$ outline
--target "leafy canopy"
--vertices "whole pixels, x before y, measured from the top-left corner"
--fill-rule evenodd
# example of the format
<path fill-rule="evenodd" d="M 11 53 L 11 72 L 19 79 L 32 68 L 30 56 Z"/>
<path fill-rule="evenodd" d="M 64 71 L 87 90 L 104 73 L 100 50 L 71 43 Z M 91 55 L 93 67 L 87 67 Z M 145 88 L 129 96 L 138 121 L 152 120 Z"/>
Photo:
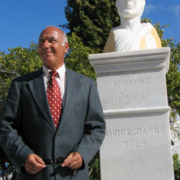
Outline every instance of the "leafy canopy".
<path fill-rule="evenodd" d="M 110 30 L 114 27 L 118 26 L 120 22 L 119 15 L 117 14 L 117 10 L 115 4 L 115 0 L 67 0 L 67 5 L 65 8 L 65 14 L 68 21 L 68 23 L 60 26 L 70 30 L 70 34 L 73 32 L 77 34 L 78 37 L 81 37 L 82 41 L 83 41 L 84 45 L 88 46 L 92 48 L 101 48 L 98 50 L 102 50 L 109 34 Z"/>

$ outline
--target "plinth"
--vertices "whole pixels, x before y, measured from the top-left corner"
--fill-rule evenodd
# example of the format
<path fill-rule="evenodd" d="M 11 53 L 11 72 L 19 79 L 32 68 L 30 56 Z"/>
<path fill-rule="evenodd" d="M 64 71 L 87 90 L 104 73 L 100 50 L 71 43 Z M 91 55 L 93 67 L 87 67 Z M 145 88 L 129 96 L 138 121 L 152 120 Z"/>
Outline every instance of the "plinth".
<path fill-rule="evenodd" d="M 172 153 L 171 152 L 170 129 L 169 120 L 170 108 L 167 101 L 166 78 L 166 73 L 168 72 L 170 57 L 170 48 L 161 48 L 159 49 L 146 50 L 127 52 L 120 52 L 89 55 L 89 59 L 97 74 L 97 85 L 103 109 L 106 122 L 106 136 L 100 150 L 100 166 L 101 180 L 174 180 Z"/>

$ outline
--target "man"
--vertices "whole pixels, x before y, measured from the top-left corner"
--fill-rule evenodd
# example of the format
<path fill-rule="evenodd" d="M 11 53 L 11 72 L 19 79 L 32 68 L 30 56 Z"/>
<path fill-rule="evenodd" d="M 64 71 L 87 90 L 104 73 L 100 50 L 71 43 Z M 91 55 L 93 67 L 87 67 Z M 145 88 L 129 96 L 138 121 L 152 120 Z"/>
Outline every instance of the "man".
<path fill-rule="evenodd" d="M 105 124 L 102 110 L 96 87 L 94 81 L 82 75 L 71 71 L 64 66 L 64 56 L 68 50 L 69 45 L 65 33 L 58 28 L 54 27 L 48 27 L 41 32 L 39 39 L 38 52 L 44 66 L 39 70 L 19 77 L 13 80 L 8 95 L 0 123 L 0 131 L 1 143 L 5 151 L 9 158 L 19 170 L 18 175 L 18 180 L 67 180 L 71 179 L 80 180 L 88 180 L 88 164 L 98 150 L 104 137 L 105 131 Z"/>
<path fill-rule="evenodd" d="M 145 49 L 161 48 L 161 42 L 157 32 L 155 28 L 149 23 L 141 23 L 141 17 L 143 13 L 145 5 L 145 0 L 116 0 L 116 4 L 119 16 L 121 21 L 121 25 L 112 29 L 109 36 L 105 46 L 104 48 L 104 52 L 106 53 L 111 52 L 118 52 L 131 51 Z"/>

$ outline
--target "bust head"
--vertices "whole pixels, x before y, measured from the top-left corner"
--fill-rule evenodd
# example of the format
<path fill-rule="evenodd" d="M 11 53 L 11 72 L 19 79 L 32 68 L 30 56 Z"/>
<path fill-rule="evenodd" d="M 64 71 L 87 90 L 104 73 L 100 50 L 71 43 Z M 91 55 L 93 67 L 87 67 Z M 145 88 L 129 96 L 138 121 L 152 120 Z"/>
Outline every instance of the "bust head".
<path fill-rule="evenodd" d="M 143 13 L 145 5 L 145 0 L 116 0 L 116 4 L 117 8 L 121 21 L 121 22 L 120 26 L 113 28 L 111 31 L 105 46 L 104 48 L 104 52 L 116 52 L 131 51 L 143 49 L 161 48 L 161 41 L 155 28 L 149 23 L 141 23 L 141 17 Z"/>
<path fill-rule="evenodd" d="M 116 0 L 116 4 L 120 18 L 130 19 L 138 16 L 139 16 L 140 18 L 143 13 L 145 5 L 145 0 Z"/>

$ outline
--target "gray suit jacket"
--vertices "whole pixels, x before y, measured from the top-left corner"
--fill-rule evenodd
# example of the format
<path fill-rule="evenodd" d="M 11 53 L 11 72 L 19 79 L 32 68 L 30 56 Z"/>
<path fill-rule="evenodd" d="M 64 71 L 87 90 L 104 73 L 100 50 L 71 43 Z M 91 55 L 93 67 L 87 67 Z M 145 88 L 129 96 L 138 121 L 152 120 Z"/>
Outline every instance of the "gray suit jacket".
<path fill-rule="evenodd" d="M 83 75 L 74 72 L 67 69 L 66 74 L 67 79 L 66 82 L 66 89 L 65 102 L 59 126 L 55 129 L 48 104 L 44 84 L 42 68 L 41 70 L 21 76 L 13 80 L 8 95 L 0 123 L 0 136 L 1 143 L 5 151 L 9 158 L 19 170 L 18 176 L 18 180 L 65 180 L 73 179 L 80 180 L 88 180 L 88 164 L 100 147 L 105 134 L 105 121 L 104 121 L 102 109 L 97 91 L 94 81 Z M 82 168 L 80 168 L 75 176 L 73 176 L 74 171 L 66 167 L 62 168 L 61 166 L 56 167 L 54 166 L 49 166 L 44 169 L 35 175 L 30 174 L 27 172 L 21 174 L 22 165 L 29 154 L 34 153 L 38 155 L 42 158 L 48 158 L 55 159 L 58 157 L 66 157 L 69 153 L 75 151 L 81 154 L 84 163 Z"/>

